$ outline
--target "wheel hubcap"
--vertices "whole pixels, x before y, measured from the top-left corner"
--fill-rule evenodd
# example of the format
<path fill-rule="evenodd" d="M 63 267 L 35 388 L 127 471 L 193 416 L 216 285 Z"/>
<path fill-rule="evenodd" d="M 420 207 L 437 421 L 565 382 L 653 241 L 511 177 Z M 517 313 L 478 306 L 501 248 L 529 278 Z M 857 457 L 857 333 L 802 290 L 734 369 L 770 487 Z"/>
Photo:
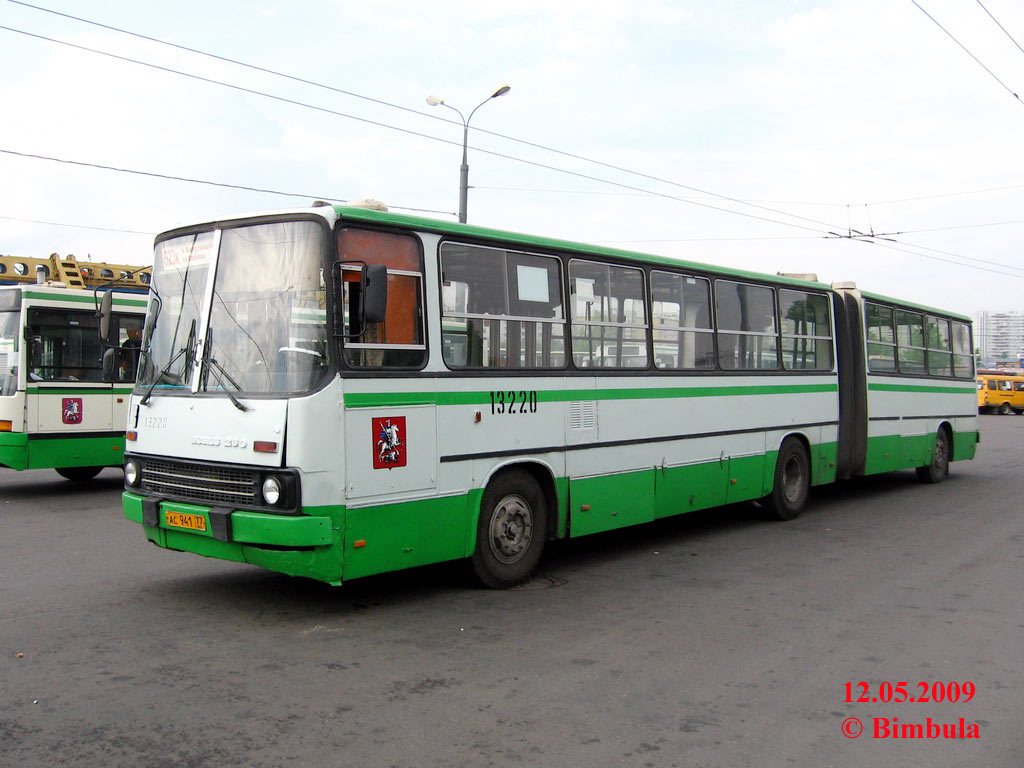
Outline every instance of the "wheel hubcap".
<path fill-rule="evenodd" d="M 788 502 L 793 503 L 797 501 L 802 493 L 803 475 L 800 462 L 794 457 L 789 459 L 784 465 L 782 482 L 783 488 L 783 495 Z"/>
<path fill-rule="evenodd" d="M 497 504 L 489 526 L 489 539 L 491 552 L 498 561 L 507 564 L 513 563 L 522 557 L 532 540 L 533 521 L 530 506 L 523 498 L 517 495 L 511 495 L 504 498 Z"/>

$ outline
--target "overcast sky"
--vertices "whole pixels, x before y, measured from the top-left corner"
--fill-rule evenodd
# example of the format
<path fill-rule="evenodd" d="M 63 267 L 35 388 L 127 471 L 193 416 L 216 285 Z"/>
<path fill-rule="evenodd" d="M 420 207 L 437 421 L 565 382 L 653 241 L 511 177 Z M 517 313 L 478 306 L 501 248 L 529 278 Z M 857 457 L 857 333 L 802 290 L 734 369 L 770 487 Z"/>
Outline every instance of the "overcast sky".
<path fill-rule="evenodd" d="M 855 281 L 862 289 L 962 312 L 1024 310 L 1024 101 L 1024 5 L 1017 0 L 765 0 L 648 1 L 526 0 L 512 3 L 315 0 L 178 0 L 174 3 L 40 0 L 36 6 L 0 1 L 0 253 L 43 257 L 52 252 L 141 265 L 149 263 L 154 234 L 192 220 L 334 200 L 377 198 L 397 210 L 456 220 L 462 128 L 455 111 L 425 103 L 432 93 L 467 114 L 504 83 L 512 90 L 476 111 L 470 129 L 469 223 L 768 272 L 815 272 L 822 281 Z M 91 164 L 293 194 L 230 189 L 77 165 Z M 144 36 L 309 81 L 305 83 L 140 38 Z M 851 230 L 888 237 L 870 242 L 844 238 Z"/>

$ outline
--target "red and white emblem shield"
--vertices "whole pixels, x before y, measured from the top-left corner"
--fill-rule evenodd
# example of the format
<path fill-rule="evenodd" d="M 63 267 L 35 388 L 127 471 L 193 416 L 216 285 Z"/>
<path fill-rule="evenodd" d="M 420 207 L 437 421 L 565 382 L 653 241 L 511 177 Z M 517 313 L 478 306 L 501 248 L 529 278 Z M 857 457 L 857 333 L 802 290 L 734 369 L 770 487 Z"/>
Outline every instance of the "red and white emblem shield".
<path fill-rule="evenodd" d="M 389 469 L 406 466 L 407 450 L 406 417 L 372 418 L 372 428 L 374 444 L 373 469 L 380 469 L 385 468 Z"/>
<path fill-rule="evenodd" d="M 83 399 L 79 397 L 75 398 L 62 398 L 62 420 L 64 424 L 78 424 L 82 423 L 84 414 Z"/>

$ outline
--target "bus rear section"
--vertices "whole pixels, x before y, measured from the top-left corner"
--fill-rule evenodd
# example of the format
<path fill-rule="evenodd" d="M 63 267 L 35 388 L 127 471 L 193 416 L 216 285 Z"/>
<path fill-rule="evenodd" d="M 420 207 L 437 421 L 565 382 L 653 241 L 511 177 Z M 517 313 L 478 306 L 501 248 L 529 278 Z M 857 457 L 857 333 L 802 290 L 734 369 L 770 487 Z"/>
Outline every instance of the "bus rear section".
<path fill-rule="evenodd" d="M 949 462 L 973 458 L 979 442 L 970 319 L 860 291 L 848 284 L 836 284 L 853 344 L 840 366 L 844 438 L 840 452 L 845 461 L 839 477 L 859 476 L 913 468 L 924 482 L 938 482 L 947 475 Z"/>
<path fill-rule="evenodd" d="M 977 379 L 977 405 L 980 413 L 997 413 L 1001 415 L 1019 414 L 1024 413 L 1024 375 L 999 374 L 979 372 Z"/>

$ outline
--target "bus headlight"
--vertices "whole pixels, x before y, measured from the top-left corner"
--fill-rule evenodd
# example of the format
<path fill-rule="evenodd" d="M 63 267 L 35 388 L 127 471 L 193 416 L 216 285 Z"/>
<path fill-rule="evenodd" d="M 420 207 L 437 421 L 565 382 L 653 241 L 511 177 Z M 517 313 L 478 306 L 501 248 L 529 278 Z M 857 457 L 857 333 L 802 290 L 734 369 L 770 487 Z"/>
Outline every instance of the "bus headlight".
<path fill-rule="evenodd" d="M 276 506 L 281 499 L 283 491 L 281 481 L 275 476 L 272 475 L 265 478 L 262 485 L 262 494 L 265 505 Z"/>
<path fill-rule="evenodd" d="M 126 460 L 124 467 L 125 481 L 128 486 L 136 487 L 139 483 L 141 479 L 141 469 L 139 463 L 135 460 L 130 458 Z"/>

